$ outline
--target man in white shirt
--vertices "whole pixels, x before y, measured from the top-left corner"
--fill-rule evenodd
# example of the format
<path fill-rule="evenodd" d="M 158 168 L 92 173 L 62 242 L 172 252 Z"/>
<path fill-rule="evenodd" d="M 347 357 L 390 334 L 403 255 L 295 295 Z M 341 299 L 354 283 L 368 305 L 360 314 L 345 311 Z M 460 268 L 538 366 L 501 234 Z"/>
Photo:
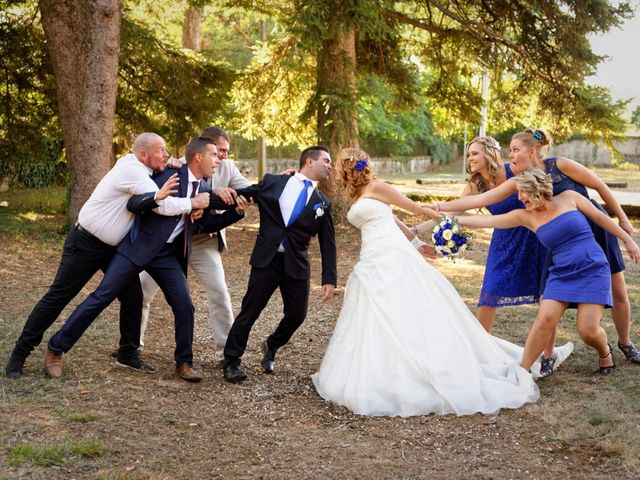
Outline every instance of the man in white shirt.
<path fill-rule="evenodd" d="M 99 183 L 79 213 L 78 221 L 66 238 L 59 267 L 54 280 L 48 291 L 36 305 L 26 321 L 5 368 L 5 374 L 10 378 L 20 378 L 26 359 L 34 348 L 39 345 L 45 332 L 54 322 L 65 307 L 80 291 L 98 270 L 105 271 L 116 251 L 116 247 L 129 231 L 134 221 L 134 213 L 127 211 L 127 202 L 134 198 L 140 211 L 160 205 L 163 214 L 168 215 L 208 205 L 208 194 L 188 201 L 167 196 L 177 188 L 177 175 L 172 176 L 160 190 L 150 177 L 151 172 L 164 170 L 168 157 L 164 140 L 154 133 L 143 133 L 136 138 L 133 147 L 133 153 L 123 156 Z M 139 329 L 131 327 L 140 317 L 142 293 L 138 282 L 134 281 L 121 293 L 120 326 L 121 337 L 116 365 L 153 373 L 154 368 L 143 362 L 138 353 Z"/>
<path fill-rule="evenodd" d="M 157 208 L 141 216 L 136 235 L 134 227 L 130 236 L 122 239 L 99 287 L 81 303 L 49 341 L 44 364 L 45 371 L 50 378 L 59 378 L 62 374 L 62 354 L 68 352 L 102 311 L 119 295 L 128 288 L 128 283 L 134 279 L 138 281 L 140 272 L 146 269 L 161 286 L 174 312 L 176 347 L 175 351 L 176 373 L 180 378 L 190 381 L 199 381 L 204 377 L 193 368 L 193 354 L 192 350 L 194 310 L 186 280 L 187 264 L 191 248 L 191 237 L 197 227 L 205 231 L 216 231 L 242 218 L 246 203 L 239 196 L 235 210 L 229 210 L 222 214 L 213 213 L 210 209 L 197 212 L 198 224 L 192 222 L 194 215 L 185 210 L 172 216 L 162 215 Z M 214 144 L 208 138 L 196 137 L 186 147 L 187 164 L 180 168 L 177 173 L 180 183 L 175 195 L 184 201 L 204 195 L 208 198 L 205 207 L 209 206 L 208 193 L 197 193 L 200 179 L 205 175 L 210 176 L 217 158 Z M 172 174 L 167 171 L 154 177 L 155 181 L 162 185 Z M 140 321 L 139 317 L 135 328 L 139 333 Z"/>
<path fill-rule="evenodd" d="M 234 319 L 230 296 L 226 282 L 221 254 L 226 248 L 225 229 L 219 231 L 211 234 L 203 233 L 194 235 L 192 241 L 192 251 L 189 263 L 206 292 L 209 310 L 210 324 L 217 354 L 220 358 Z M 209 179 L 202 179 L 200 187 L 203 191 L 211 191 L 231 205 L 236 197 L 235 189 L 248 187 L 250 183 L 228 158 L 230 140 L 226 131 L 214 126 L 205 129 L 200 136 L 212 139 L 217 148 L 217 155 L 220 162 Z M 140 274 L 143 296 L 142 320 L 140 334 L 140 344 L 144 346 L 144 337 L 149 318 L 150 305 L 159 288 L 157 284 L 146 271 Z"/>

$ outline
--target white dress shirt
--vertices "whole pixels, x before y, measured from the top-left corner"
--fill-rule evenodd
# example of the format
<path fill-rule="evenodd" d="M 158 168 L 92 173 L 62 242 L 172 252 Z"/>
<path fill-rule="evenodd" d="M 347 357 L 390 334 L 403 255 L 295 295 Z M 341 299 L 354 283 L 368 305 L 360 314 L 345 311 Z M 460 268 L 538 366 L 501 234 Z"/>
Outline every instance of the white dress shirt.
<path fill-rule="evenodd" d="M 103 242 L 113 246 L 118 245 L 133 225 L 135 215 L 127 210 L 126 205 L 131 196 L 160 190 L 150 176 L 153 172 L 140 162 L 134 154 L 130 153 L 119 159 L 114 166 L 103 178 L 98 184 L 90 197 L 80 210 L 78 217 L 78 222 L 83 228 Z M 161 206 L 156 209 L 158 214 L 170 216 L 191 212 L 191 202 L 189 198 L 167 197 L 164 201 L 156 202 Z"/>
<path fill-rule="evenodd" d="M 294 207 L 301 192 L 304 187 L 304 180 L 309 180 L 306 176 L 298 172 L 289 179 L 279 199 L 279 204 L 284 224 L 287 225 L 290 219 Z M 314 184 L 309 188 L 307 188 L 307 199 L 305 205 L 309 200 L 315 188 Z M 277 251 L 282 252 L 284 251 L 284 247 L 281 243 Z"/>
<path fill-rule="evenodd" d="M 199 188 L 199 180 L 192 174 L 191 170 L 187 168 L 188 174 L 188 181 L 186 198 L 185 199 L 189 201 L 189 205 L 191 205 L 191 197 L 197 195 Z M 184 230 L 185 226 L 185 222 L 187 222 L 189 214 L 191 210 L 189 212 L 185 212 L 172 233 L 167 242 L 168 243 L 172 243 L 179 234 Z M 193 193 L 193 185 L 196 181 L 196 189 Z M 163 207 L 159 207 L 153 210 L 158 211 Z M 175 198 L 173 197 L 167 197 L 170 198 Z"/>

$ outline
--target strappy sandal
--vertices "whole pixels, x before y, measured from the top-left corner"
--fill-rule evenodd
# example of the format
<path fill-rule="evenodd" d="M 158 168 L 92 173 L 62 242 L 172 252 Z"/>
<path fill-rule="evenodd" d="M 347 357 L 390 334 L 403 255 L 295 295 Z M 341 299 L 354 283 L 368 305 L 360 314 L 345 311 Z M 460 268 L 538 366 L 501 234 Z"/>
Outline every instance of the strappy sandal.
<path fill-rule="evenodd" d="M 541 364 L 539 378 L 546 378 L 550 376 L 554 373 L 554 367 L 558 357 L 554 354 L 550 358 L 546 358 L 542 355 Z"/>
<path fill-rule="evenodd" d="M 600 360 L 606 358 L 611 355 L 612 365 L 608 366 L 599 366 L 599 373 L 603 375 L 609 375 L 613 373 L 616 367 L 612 351 L 611 345 L 609 343 L 608 345 L 609 349 L 609 353 L 608 353 L 604 356 L 599 356 Z"/>
<path fill-rule="evenodd" d="M 626 358 L 633 363 L 640 364 L 640 351 L 636 349 L 633 343 L 627 345 L 623 344 L 618 341 L 618 347 L 623 353 Z"/>

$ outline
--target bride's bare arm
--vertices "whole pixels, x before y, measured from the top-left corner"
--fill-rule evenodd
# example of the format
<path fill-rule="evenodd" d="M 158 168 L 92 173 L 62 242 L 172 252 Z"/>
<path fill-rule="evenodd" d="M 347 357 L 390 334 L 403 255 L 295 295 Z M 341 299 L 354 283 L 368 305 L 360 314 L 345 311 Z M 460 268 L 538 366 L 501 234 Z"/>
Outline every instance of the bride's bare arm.
<path fill-rule="evenodd" d="M 408 198 L 392 186 L 380 180 L 374 180 L 371 185 L 371 190 L 364 195 L 378 199 L 388 204 L 395 205 L 402 209 L 417 215 L 422 215 L 439 220 L 440 215 L 431 208 L 422 206 Z"/>
<path fill-rule="evenodd" d="M 411 241 L 415 237 L 417 236 L 415 232 L 409 227 L 405 224 L 395 215 L 393 217 L 396 224 L 402 232 L 407 238 L 407 239 Z"/>
<path fill-rule="evenodd" d="M 499 215 L 467 215 L 456 218 L 460 224 L 460 225 L 472 228 L 497 228 L 501 229 L 512 228 L 519 226 L 524 226 L 531 229 L 531 227 L 527 218 L 527 211 L 523 209 L 516 209 L 505 214 Z"/>
<path fill-rule="evenodd" d="M 481 194 L 468 196 L 447 202 L 439 202 L 436 204 L 436 210 L 449 212 L 452 211 L 463 211 L 485 207 L 499 202 L 507 198 L 512 194 L 517 192 L 515 181 L 511 178 L 498 186 Z"/>

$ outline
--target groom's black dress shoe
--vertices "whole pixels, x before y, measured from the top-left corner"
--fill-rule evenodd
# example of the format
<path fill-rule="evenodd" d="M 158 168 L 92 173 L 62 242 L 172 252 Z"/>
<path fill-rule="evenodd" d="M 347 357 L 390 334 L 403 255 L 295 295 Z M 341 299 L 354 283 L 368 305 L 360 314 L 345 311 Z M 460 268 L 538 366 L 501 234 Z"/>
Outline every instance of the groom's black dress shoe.
<path fill-rule="evenodd" d="M 228 363 L 223 366 L 223 371 L 225 379 L 232 383 L 239 383 L 247 378 L 246 374 L 239 364 L 235 363 Z"/>
<path fill-rule="evenodd" d="M 263 340 L 262 347 L 263 357 L 261 360 L 260 364 L 266 373 L 270 374 L 273 373 L 275 362 L 275 355 L 276 351 L 269 348 L 267 340 Z"/>

